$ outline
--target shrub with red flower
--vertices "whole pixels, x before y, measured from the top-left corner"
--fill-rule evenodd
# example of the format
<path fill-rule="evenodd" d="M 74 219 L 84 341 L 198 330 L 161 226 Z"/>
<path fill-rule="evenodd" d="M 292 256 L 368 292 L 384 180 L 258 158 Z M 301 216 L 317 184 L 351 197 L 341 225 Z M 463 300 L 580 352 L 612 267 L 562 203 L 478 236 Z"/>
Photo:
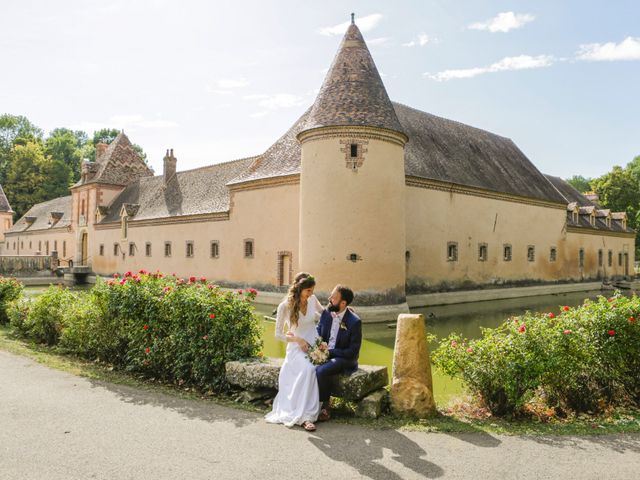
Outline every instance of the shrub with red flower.
<path fill-rule="evenodd" d="M 126 273 L 125 271 L 125 277 L 130 277 L 132 276 L 132 272 L 131 271 L 127 271 Z"/>
<path fill-rule="evenodd" d="M 148 347 L 145 348 L 145 353 L 148 354 L 150 353 L 150 348 Z"/>
<path fill-rule="evenodd" d="M 563 331 L 564 335 L 568 335 L 572 333 L 573 332 L 569 329 L 566 329 Z"/>
<path fill-rule="evenodd" d="M 211 319 L 215 319 L 216 315 L 214 313 L 210 313 L 212 314 L 209 314 L 209 318 Z"/>
<path fill-rule="evenodd" d="M 553 319 L 555 318 L 555 314 L 553 312 L 549 312 L 547 315 L 547 316 L 549 319 Z"/>
<path fill-rule="evenodd" d="M 636 318 L 632 316 L 628 318 L 628 320 L 631 324 L 632 323 L 636 322 Z"/>
<path fill-rule="evenodd" d="M 190 276 L 189 278 L 189 282 L 191 283 L 195 283 L 196 281 L 196 277 L 194 276 Z"/>
<path fill-rule="evenodd" d="M 518 330 L 521 334 L 522 333 L 526 332 L 526 326 L 525 324 L 521 324 Z"/>
<path fill-rule="evenodd" d="M 201 276 L 203 277 L 200 277 L 200 281 L 203 283 L 206 283 L 207 282 L 207 278 L 205 276 Z"/>
<path fill-rule="evenodd" d="M 118 273 L 114 273 L 113 276 L 113 278 L 119 278 L 120 276 L 120 274 Z"/>
<path fill-rule="evenodd" d="M 149 326 L 145 324 L 144 326 L 143 324 L 143 328 L 145 331 L 149 329 Z"/>
<path fill-rule="evenodd" d="M 562 307 L 562 310 L 566 312 L 570 310 L 570 307 L 565 305 L 565 306 Z"/>
<path fill-rule="evenodd" d="M 612 337 L 616 335 L 616 331 L 613 329 L 609 329 L 611 330 L 607 330 L 609 331 L 607 332 L 610 337 Z"/>

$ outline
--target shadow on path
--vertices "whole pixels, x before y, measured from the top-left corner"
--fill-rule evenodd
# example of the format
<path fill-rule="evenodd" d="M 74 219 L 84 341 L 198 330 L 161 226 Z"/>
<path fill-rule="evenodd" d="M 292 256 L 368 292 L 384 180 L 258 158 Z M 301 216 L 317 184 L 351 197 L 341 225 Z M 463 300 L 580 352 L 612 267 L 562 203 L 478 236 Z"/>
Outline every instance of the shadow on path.
<path fill-rule="evenodd" d="M 148 405 L 172 410 L 192 419 L 198 419 L 209 422 L 225 422 L 232 423 L 237 427 L 243 427 L 258 422 L 261 417 L 255 413 L 200 400 L 178 398 L 164 393 L 140 389 L 140 387 L 133 387 L 88 379 L 94 388 L 98 387 L 103 388 L 118 395 L 122 401 L 136 405 Z"/>
<path fill-rule="evenodd" d="M 364 431 L 358 428 L 348 430 L 334 425 L 322 424 L 309 440 L 313 445 L 334 461 L 341 462 L 350 466 L 355 469 L 362 475 L 375 480 L 402 479 L 400 475 L 381 464 L 387 450 L 391 452 L 390 458 L 401 464 L 424 478 L 437 478 L 444 474 L 443 469 L 437 465 L 422 458 L 428 454 L 419 445 L 395 430 L 376 430 Z"/>
<path fill-rule="evenodd" d="M 590 444 L 596 445 L 604 449 L 609 449 L 621 453 L 628 451 L 636 453 L 640 453 L 640 434 L 619 434 L 617 435 L 593 435 L 571 436 L 539 436 L 541 437 L 532 436 L 527 438 L 538 443 L 558 448 L 564 448 L 569 447 L 573 449 L 585 449 L 585 445 Z"/>

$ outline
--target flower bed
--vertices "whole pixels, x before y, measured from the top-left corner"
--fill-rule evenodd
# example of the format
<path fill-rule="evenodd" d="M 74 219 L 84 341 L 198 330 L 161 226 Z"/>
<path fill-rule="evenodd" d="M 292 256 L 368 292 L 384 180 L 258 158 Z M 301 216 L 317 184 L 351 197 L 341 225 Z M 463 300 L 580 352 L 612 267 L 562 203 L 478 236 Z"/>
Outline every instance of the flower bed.
<path fill-rule="evenodd" d="M 252 302 L 257 293 L 254 289 L 225 292 L 203 278 L 182 279 L 142 270 L 137 273 L 127 272 L 105 281 L 100 279 L 90 291 L 77 293 L 58 287 L 50 287 L 43 295 L 32 301 L 16 301 L 8 311 L 15 332 L 39 342 L 55 345 L 62 351 L 76 354 L 88 359 L 106 362 L 117 368 L 140 374 L 144 376 L 196 387 L 201 390 L 226 388 L 224 366 L 226 361 L 256 357 L 261 348 L 261 327 L 258 319 L 254 316 Z"/>
<path fill-rule="evenodd" d="M 530 313 L 510 319 L 496 329 L 483 329 L 482 338 L 470 341 L 454 333 L 442 341 L 432 357 L 435 365 L 447 375 L 460 378 L 475 395 L 496 415 L 520 413 L 533 398 L 560 412 L 593 412 L 625 404 L 640 406 L 640 328 L 636 319 L 640 316 L 640 298 L 636 296 L 629 298 L 617 294 L 610 298 L 600 297 L 595 301 L 587 300 L 579 308 L 561 307 L 561 314 L 545 313 Z"/>

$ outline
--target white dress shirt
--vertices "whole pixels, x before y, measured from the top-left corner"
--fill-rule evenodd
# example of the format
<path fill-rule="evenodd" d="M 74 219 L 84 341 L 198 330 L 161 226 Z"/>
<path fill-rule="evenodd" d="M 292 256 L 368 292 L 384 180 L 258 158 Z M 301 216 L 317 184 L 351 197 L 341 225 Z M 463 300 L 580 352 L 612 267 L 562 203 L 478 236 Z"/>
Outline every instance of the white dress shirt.
<path fill-rule="evenodd" d="M 346 308 L 340 314 L 332 313 L 332 324 L 330 332 L 330 336 L 328 344 L 328 349 L 334 349 L 336 344 L 337 337 L 342 320 L 346 312 Z"/>

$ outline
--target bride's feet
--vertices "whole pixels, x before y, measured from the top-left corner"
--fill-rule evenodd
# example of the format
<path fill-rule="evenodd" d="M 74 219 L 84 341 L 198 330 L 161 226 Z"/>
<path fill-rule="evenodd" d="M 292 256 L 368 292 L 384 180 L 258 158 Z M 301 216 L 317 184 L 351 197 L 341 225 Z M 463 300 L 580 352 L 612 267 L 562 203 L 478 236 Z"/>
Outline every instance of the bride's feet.
<path fill-rule="evenodd" d="M 307 431 L 310 432 L 312 432 L 316 430 L 316 427 L 314 423 L 308 421 L 304 421 L 301 426 Z"/>

